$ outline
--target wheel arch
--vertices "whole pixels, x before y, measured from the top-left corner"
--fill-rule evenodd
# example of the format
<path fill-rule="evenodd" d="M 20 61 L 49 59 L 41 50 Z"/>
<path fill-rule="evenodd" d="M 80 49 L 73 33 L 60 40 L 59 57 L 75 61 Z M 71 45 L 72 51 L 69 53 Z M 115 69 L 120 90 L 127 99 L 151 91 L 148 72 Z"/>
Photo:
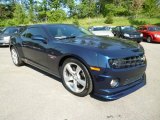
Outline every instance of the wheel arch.
<path fill-rule="evenodd" d="M 94 79 L 93 81 L 94 76 L 91 74 L 90 67 L 86 61 L 82 58 L 76 55 L 75 55 L 69 54 L 71 55 L 66 55 L 61 58 L 58 65 L 59 69 L 59 74 L 61 72 L 61 68 L 63 64 L 65 61 L 66 60 L 69 58 L 71 58 L 75 59 L 79 61 L 85 66 L 89 73 L 91 77 L 92 83 L 93 88 L 94 88 Z M 93 90 L 95 89 L 92 89 L 91 93 Z"/>
<path fill-rule="evenodd" d="M 76 55 L 68 54 L 70 55 L 66 55 L 61 58 L 58 65 L 60 70 L 60 68 L 61 68 L 63 64 L 66 59 L 71 58 L 76 59 L 82 63 L 88 70 L 90 73 L 89 68 L 89 66 L 85 60 L 80 57 Z"/>

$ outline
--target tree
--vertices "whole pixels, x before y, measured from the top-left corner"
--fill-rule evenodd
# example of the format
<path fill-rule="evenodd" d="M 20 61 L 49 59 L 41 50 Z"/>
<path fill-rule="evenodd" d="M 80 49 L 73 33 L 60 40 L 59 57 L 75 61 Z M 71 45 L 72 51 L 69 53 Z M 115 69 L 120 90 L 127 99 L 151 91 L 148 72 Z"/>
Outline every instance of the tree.
<path fill-rule="evenodd" d="M 69 15 L 70 17 L 74 16 L 75 12 L 76 14 L 75 4 L 75 0 L 64 0 L 63 3 L 64 6 L 69 8 Z"/>
<path fill-rule="evenodd" d="M 17 25 L 22 24 L 26 23 L 25 22 L 25 20 L 26 16 L 24 11 L 22 5 L 18 4 L 17 3 L 13 14 L 14 15 L 14 19 Z"/>
<path fill-rule="evenodd" d="M 66 19 L 67 17 L 66 13 L 62 10 L 60 9 L 58 10 L 54 10 L 47 13 L 48 20 L 51 22 L 60 22 Z"/>
<path fill-rule="evenodd" d="M 79 18 L 92 17 L 96 16 L 95 15 L 96 9 L 96 4 L 95 0 L 82 0 L 82 2 L 78 5 L 77 6 L 77 10 L 78 14 L 77 12 Z"/>
<path fill-rule="evenodd" d="M 137 17 L 140 12 L 142 11 L 142 7 L 144 3 L 144 0 L 132 0 L 131 9 L 131 14 L 136 17 Z"/>
<path fill-rule="evenodd" d="M 29 20 L 30 22 L 34 22 L 34 0 L 30 0 L 27 2 L 29 2 L 28 6 L 29 4 Z"/>
<path fill-rule="evenodd" d="M 144 10 L 145 14 L 149 16 L 149 17 L 158 16 L 160 11 L 159 8 L 159 0 L 145 0 L 144 5 Z"/>

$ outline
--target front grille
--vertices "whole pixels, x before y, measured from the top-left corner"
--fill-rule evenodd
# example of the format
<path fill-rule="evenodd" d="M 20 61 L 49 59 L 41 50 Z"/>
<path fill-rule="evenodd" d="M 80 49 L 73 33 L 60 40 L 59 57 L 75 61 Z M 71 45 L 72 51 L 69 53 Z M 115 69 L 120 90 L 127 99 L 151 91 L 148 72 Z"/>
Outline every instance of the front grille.
<path fill-rule="evenodd" d="M 144 77 L 141 75 L 137 76 L 132 78 L 126 79 L 123 85 L 126 85 L 136 81 L 142 79 Z"/>
<path fill-rule="evenodd" d="M 139 66 L 146 64 L 146 60 L 144 55 L 139 55 L 141 56 L 126 57 L 128 58 L 118 59 L 110 59 L 109 62 L 111 68 L 118 69 L 129 68 Z"/>
<path fill-rule="evenodd" d="M 139 38 L 141 36 L 139 35 L 130 35 L 131 38 Z"/>

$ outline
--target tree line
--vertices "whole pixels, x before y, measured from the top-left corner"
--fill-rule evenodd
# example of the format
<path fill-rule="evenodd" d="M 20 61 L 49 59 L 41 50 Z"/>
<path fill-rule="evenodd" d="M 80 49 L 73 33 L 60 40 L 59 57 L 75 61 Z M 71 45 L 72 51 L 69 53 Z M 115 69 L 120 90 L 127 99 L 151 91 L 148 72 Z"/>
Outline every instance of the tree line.
<path fill-rule="evenodd" d="M 27 24 L 31 23 L 48 22 L 55 22 L 59 21 L 60 22 L 65 20 L 66 19 L 73 18 L 77 20 L 79 19 L 88 18 L 101 17 L 105 17 L 106 19 L 105 23 L 112 23 L 112 17 L 115 16 L 124 16 L 132 18 L 132 19 L 143 16 L 144 17 L 159 17 L 160 13 L 160 4 L 159 0 L 0 0 L 0 26 L 12 25 Z"/>

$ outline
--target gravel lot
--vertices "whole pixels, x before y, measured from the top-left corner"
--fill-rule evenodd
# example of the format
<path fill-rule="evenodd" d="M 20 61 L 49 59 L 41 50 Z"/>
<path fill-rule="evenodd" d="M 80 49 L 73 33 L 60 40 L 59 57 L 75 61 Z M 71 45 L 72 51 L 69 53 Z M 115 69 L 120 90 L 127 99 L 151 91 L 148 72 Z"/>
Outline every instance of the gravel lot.
<path fill-rule="evenodd" d="M 148 62 L 147 75 L 147 84 L 146 86 L 131 94 L 120 99 L 114 101 L 110 101 L 106 102 L 95 99 L 89 96 L 83 98 L 77 97 L 71 94 L 66 90 L 58 79 L 50 75 L 44 73 L 29 66 L 16 67 L 12 63 L 9 50 L 7 47 L 1 47 L 0 50 L 0 113 L 0 120 L 160 120 L 160 65 L 160 44 L 150 44 L 143 42 L 142 44 L 145 49 Z"/>

